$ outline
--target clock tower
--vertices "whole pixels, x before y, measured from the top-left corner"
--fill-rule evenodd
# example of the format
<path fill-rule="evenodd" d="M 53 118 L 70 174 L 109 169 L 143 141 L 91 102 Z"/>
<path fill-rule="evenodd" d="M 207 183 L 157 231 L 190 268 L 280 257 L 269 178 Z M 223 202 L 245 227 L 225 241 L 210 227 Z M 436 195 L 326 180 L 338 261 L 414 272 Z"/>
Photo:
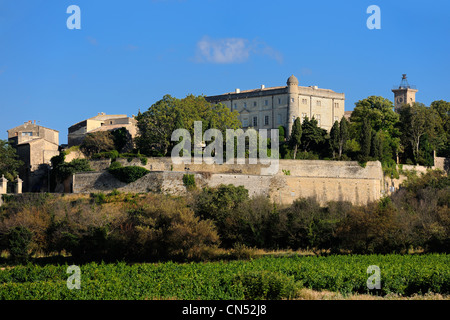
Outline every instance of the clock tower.
<path fill-rule="evenodd" d="M 396 110 L 401 106 L 405 104 L 411 104 L 415 102 L 415 95 L 418 90 L 414 87 L 416 86 L 409 85 L 408 81 L 407 80 L 406 74 L 402 74 L 402 80 L 399 86 L 395 86 L 392 90 L 394 94 L 394 100 L 395 110 Z"/>

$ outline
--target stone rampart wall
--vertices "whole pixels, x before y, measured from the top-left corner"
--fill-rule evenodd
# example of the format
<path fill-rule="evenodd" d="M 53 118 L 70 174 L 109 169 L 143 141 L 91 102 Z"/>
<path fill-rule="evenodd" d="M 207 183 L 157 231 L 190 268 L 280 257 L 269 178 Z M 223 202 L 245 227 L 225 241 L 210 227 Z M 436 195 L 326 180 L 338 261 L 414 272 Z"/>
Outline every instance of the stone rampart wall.
<path fill-rule="evenodd" d="M 231 184 L 237 186 L 243 186 L 248 189 L 250 196 L 261 195 L 268 196 L 277 203 L 288 204 L 301 197 L 313 197 L 323 205 L 330 201 L 349 201 L 355 204 L 364 204 L 379 199 L 382 195 L 384 188 L 384 182 L 381 164 L 377 162 L 370 162 L 363 168 L 356 162 L 293 160 L 280 160 L 278 173 L 274 175 L 261 175 L 261 169 L 268 166 L 263 164 L 249 165 L 210 165 L 204 164 L 173 165 L 170 158 L 149 158 L 147 164 L 144 166 L 138 158 L 130 162 L 125 159 L 118 159 L 124 165 L 137 165 L 145 167 L 152 171 L 142 178 L 128 185 L 119 181 L 106 171 L 82 173 L 73 176 L 73 193 L 107 192 L 116 189 L 123 192 L 160 192 L 183 196 L 187 192 L 183 182 L 183 174 L 194 174 L 197 187 L 215 187 L 221 184 Z"/>

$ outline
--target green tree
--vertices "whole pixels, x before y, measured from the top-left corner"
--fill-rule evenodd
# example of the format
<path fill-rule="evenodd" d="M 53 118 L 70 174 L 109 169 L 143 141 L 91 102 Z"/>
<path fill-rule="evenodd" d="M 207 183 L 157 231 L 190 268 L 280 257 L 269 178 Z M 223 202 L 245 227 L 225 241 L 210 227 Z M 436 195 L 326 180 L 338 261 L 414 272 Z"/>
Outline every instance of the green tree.
<path fill-rule="evenodd" d="M 0 140 L 0 178 L 2 174 L 10 181 L 14 181 L 18 174 L 18 170 L 23 164 L 23 162 L 19 160 L 16 151 L 8 142 L 4 140 Z"/>
<path fill-rule="evenodd" d="M 30 252 L 30 247 L 32 240 L 33 235 L 31 231 L 25 227 L 19 226 L 9 229 L 8 238 L 8 248 L 10 255 L 12 261 L 18 263 L 25 263 L 29 260 L 31 256 L 29 250 Z"/>
<path fill-rule="evenodd" d="M 335 121 L 330 131 L 330 146 L 332 150 L 333 155 L 333 159 L 335 159 L 336 155 L 336 151 L 338 151 L 339 153 L 340 147 L 340 129 L 339 122 L 337 121 Z"/>
<path fill-rule="evenodd" d="M 212 104 L 206 101 L 203 96 L 199 96 L 189 95 L 182 99 L 177 99 L 167 94 L 143 113 L 139 112 L 137 118 L 138 135 L 136 139 L 136 145 L 140 152 L 147 155 L 166 156 L 177 142 L 171 142 L 171 136 L 174 130 L 182 127 L 188 130 L 192 138 L 194 133 L 194 121 L 203 121 L 202 128 L 203 132 L 209 127 L 217 129 L 224 133 L 226 129 L 237 129 L 241 127 L 237 111 L 231 112 L 224 104 Z"/>
<path fill-rule="evenodd" d="M 426 107 L 424 104 L 415 102 L 411 105 L 404 105 L 399 108 L 398 111 L 400 115 L 401 131 L 402 132 L 401 141 L 405 149 L 409 149 L 413 159 L 414 163 L 418 163 L 422 138 L 424 135 L 428 135 L 428 141 L 437 144 L 437 131 L 436 127 L 439 127 L 438 119 L 436 111 Z"/>
<path fill-rule="evenodd" d="M 113 141 L 114 145 L 114 149 L 118 151 L 120 153 L 131 151 L 131 145 L 132 139 L 131 135 L 128 130 L 124 127 L 111 131 Z"/>
<path fill-rule="evenodd" d="M 370 155 L 374 160 L 378 160 L 382 161 L 383 155 L 383 148 L 382 141 L 380 136 L 382 131 L 377 132 L 372 131 L 371 148 Z"/>
<path fill-rule="evenodd" d="M 377 132 L 380 130 L 387 132 L 390 136 L 396 136 L 400 135 L 396 126 L 399 121 L 399 115 L 393 110 L 394 106 L 391 101 L 380 96 L 371 96 L 355 103 L 355 107 L 350 117 L 350 121 L 358 126 L 361 131 L 365 118 L 369 121 L 371 128 Z"/>
<path fill-rule="evenodd" d="M 281 142 L 285 141 L 286 137 L 285 136 L 285 128 L 283 126 L 279 126 L 278 128 L 279 132 L 279 138 L 280 142 Z"/>
<path fill-rule="evenodd" d="M 360 161 L 364 162 L 368 161 L 370 155 L 372 138 L 372 128 L 370 122 L 368 118 L 363 118 L 363 121 L 360 136 L 361 156 Z"/>
<path fill-rule="evenodd" d="M 450 157 L 450 102 L 441 100 L 437 101 L 433 101 L 429 108 L 436 112 L 439 117 L 438 124 L 436 128 L 436 135 L 434 144 L 437 152 L 438 156 Z"/>
<path fill-rule="evenodd" d="M 400 129 L 399 125 L 400 117 L 393 109 L 393 104 L 391 101 L 380 96 L 371 96 L 357 102 L 350 118 L 351 125 L 350 132 L 351 130 L 350 136 L 363 137 L 363 132 L 364 121 L 368 121 L 371 128 L 381 136 L 380 132 L 383 131 L 383 145 L 388 146 L 391 150 L 386 150 L 385 155 L 390 155 L 392 159 L 397 156 L 401 149 L 400 140 Z M 361 151 L 364 151 L 364 146 L 361 144 Z"/>
<path fill-rule="evenodd" d="M 345 117 L 342 117 L 340 122 L 339 125 L 339 158 L 341 158 L 345 147 L 349 138 L 349 123 Z"/>
<path fill-rule="evenodd" d="M 306 116 L 302 124 L 302 144 L 304 151 L 321 152 L 321 145 L 325 140 L 326 135 L 327 131 L 319 127 L 317 121 L 314 117 L 310 120 Z"/>
<path fill-rule="evenodd" d="M 236 216 L 236 211 L 239 205 L 249 200 L 248 190 L 241 186 L 238 187 L 231 185 L 223 185 L 213 188 L 204 188 L 195 198 L 194 212 L 202 219 L 209 219 L 213 221 L 220 236 L 221 242 L 224 247 L 232 247 L 236 240 L 241 238 L 240 232 L 242 229 L 242 219 L 238 216 Z"/>
<path fill-rule="evenodd" d="M 291 135 L 290 140 L 291 145 L 294 147 L 294 159 L 296 159 L 297 150 L 301 143 L 302 133 L 302 126 L 301 121 L 299 117 L 297 117 L 294 122 Z"/>
<path fill-rule="evenodd" d="M 52 168 L 52 178 L 56 184 L 56 180 L 63 181 L 70 176 L 75 173 L 80 172 L 85 172 L 92 171 L 88 159 L 75 159 L 70 162 L 69 163 L 65 162 L 65 155 L 62 151 L 59 155 L 51 158 Z"/>
<path fill-rule="evenodd" d="M 442 100 L 433 101 L 430 106 L 431 109 L 436 111 L 439 115 L 441 124 L 441 137 L 444 138 L 443 144 L 437 149 L 438 153 L 442 153 L 442 156 L 450 157 L 450 102 Z"/>
<path fill-rule="evenodd" d="M 115 149 L 114 136 L 110 131 L 98 131 L 100 132 L 88 133 L 86 136 L 80 148 L 86 155 L 91 156 L 97 153 L 110 151 Z"/>

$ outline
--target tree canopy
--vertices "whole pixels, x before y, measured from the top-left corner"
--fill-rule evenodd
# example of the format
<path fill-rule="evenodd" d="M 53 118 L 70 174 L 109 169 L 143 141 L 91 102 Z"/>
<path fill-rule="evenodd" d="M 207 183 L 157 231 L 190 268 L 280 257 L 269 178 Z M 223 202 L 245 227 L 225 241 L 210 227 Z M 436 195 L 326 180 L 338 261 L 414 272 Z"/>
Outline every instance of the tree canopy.
<path fill-rule="evenodd" d="M 327 134 L 326 130 L 319 127 L 317 121 L 314 117 L 310 120 L 306 116 L 302 124 L 302 136 L 301 138 L 304 151 L 320 150 L 321 145 L 325 140 Z"/>
<path fill-rule="evenodd" d="M 377 132 L 380 130 L 387 132 L 392 136 L 398 136 L 399 134 L 396 126 L 399 121 L 399 115 L 393 110 L 394 106 L 392 102 L 389 100 L 380 96 L 370 96 L 367 98 L 359 101 L 355 103 L 355 107 L 349 120 L 358 127 L 361 128 L 365 118 L 369 121 L 370 127 Z"/>
<path fill-rule="evenodd" d="M 176 98 L 166 94 L 162 99 L 153 104 L 148 110 L 143 113 L 139 112 L 137 118 L 138 135 L 136 139 L 136 146 L 142 154 L 157 156 L 166 156 L 177 142 L 171 142 L 171 135 L 175 129 L 183 128 L 188 130 L 193 137 L 194 131 L 194 121 L 202 121 L 202 126 L 203 132 L 209 128 L 214 128 L 219 130 L 224 134 L 226 129 L 237 129 L 241 127 L 237 111 L 230 111 L 224 104 L 212 104 L 206 101 L 203 96 L 199 96 L 189 95 L 182 99 Z"/>
<path fill-rule="evenodd" d="M 297 117 L 294 122 L 290 139 L 291 144 L 294 146 L 294 160 L 296 157 L 297 151 L 299 146 L 301 145 L 302 131 L 302 126 L 301 121 L 299 117 Z"/>
<path fill-rule="evenodd" d="M 23 164 L 23 162 L 19 160 L 16 151 L 8 142 L 4 140 L 0 140 L 0 178 L 2 174 L 10 181 L 14 181 L 18 174 L 18 170 Z"/>

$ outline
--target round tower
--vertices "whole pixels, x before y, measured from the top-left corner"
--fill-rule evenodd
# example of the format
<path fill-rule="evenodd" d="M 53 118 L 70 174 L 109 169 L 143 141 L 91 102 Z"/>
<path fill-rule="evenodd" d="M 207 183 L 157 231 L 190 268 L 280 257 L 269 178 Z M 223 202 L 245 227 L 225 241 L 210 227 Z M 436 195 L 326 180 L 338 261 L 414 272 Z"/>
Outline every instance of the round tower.
<path fill-rule="evenodd" d="M 298 101 L 299 91 L 298 85 L 299 85 L 298 79 L 292 74 L 287 81 L 288 104 L 288 117 L 286 122 L 287 130 L 287 134 L 288 138 L 291 134 L 293 124 L 296 118 L 300 116 L 299 113 L 299 105 Z"/>

